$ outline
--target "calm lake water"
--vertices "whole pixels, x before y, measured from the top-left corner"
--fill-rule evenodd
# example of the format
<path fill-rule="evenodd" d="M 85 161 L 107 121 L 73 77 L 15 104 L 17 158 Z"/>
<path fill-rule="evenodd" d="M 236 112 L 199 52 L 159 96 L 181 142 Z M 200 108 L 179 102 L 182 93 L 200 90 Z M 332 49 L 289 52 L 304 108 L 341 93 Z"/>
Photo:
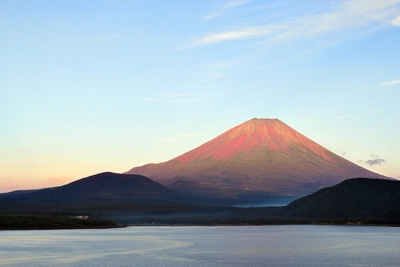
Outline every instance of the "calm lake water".
<path fill-rule="evenodd" d="M 0 231 L 0 266 L 7 266 L 172 266 L 292 266 L 400 266 L 400 228 L 390 227 L 344 226 L 254 226 L 232 227 L 160 227 L 132 227 L 116 229 L 86 230 L 9 231 Z"/>

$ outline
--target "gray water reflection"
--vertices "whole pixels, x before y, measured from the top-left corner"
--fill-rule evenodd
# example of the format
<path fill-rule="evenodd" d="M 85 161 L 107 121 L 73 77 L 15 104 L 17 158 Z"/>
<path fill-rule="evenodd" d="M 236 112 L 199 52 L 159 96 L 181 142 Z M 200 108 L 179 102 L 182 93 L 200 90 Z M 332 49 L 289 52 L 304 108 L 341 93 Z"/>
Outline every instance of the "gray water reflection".
<path fill-rule="evenodd" d="M 6 266 L 400 266 L 400 228 L 388 227 L 328 226 L 249 226 L 247 227 L 132 227 L 117 229 L 85 230 L 13 231 L 0 231 L 0 266 Z"/>

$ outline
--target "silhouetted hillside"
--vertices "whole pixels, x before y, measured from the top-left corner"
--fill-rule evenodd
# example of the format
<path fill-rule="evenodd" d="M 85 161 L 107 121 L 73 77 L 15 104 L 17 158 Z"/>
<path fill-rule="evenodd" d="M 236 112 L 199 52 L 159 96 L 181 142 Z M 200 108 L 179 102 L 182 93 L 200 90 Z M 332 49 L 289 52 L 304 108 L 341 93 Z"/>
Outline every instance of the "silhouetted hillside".
<path fill-rule="evenodd" d="M 72 198 L 91 197 L 122 198 L 122 197 L 134 199 L 143 198 L 162 198 L 175 195 L 173 191 L 158 183 L 148 178 L 141 175 L 125 175 L 109 172 L 105 172 L 81 179 L 60 187 L 42 190 L 35 192 L 30 195 L 33 197 L 41 197 Z"/>
<path fill-rule="evenodd" d="M 33 191 L 25 191 L 1 195 L 0 202 L 0 214 L 7 215 L 35 214 L 60 215 L 88 215 L 92 218 L 98 218 L 128 224 L 176 224 L 215 225 L 219 224 L 234 225 L 285 224 L 336 223 L 356 222 L 382 224 L 400 224 L 400 181 L 360 178 L 347 180 L 337 185 L 322 189 L 308 196 L 296 200 L 284 207 L 240 207 L 236 205 L 240 199 L 224 199 L 220 198 L 208 199 L 180 196 L 171 190 L 160 184 L 140 175 L 124 175 L 112 173 L 101 173 L 71 183 L 64 186 Z"/>
<path fill-rule="evenodd" d="M 22 213 L 31 212 L 36 213 L 67 212 L 93 212 L 119 210 L 129 210 L 142 209 L 151 206 L 160 206 L 183 201 L 186 199 L 176 195 L 173 191 L 158 183 L 140 175 L 125 175 L 107 172 L 98 174 L 78 180 L 63 186 L 52 188 L 47 188 L 34 191 L 24 191 L 13 193 L 9 193 L 0 195 L 0 213 Z"/>
<path fill-rule="evenodd" d="M 294 201 L 285 208 L 285 214 L 292 217 L 322 218 L 339 219 L 381 218 L 392 219 L 400 219 L 400 181 L 376 179 L 356 178 L 347 180 L 335 186 L 320 190 L 310 195 Z"/>

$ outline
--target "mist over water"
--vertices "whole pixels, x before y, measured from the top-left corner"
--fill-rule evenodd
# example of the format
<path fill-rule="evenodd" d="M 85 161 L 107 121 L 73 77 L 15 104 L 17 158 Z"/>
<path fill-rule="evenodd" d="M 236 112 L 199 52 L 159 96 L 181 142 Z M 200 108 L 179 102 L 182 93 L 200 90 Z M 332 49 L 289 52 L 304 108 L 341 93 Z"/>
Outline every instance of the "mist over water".
<path fill-rule="evenodd" d="M 116 229 L 84 230 L 13 231 L 0 231 L 0 266 L 190 266 L 331 266 L 398 266 L 398 257 L 400 250 L 400 228 L 390 227 L 346 226 L 268 226 L 212 227 L 132 227 Z"/>
<path fill-rule="evenodd" d="M 288 197 L 273 197 L 265 199 L 260 199 L 248 200 L 242 203 L 233 205 L 233 206 L 238 207 L 246 208 L 251 207 L 279 207 L 286 206 L 292 202 L 293 201 L 299 198 L 300 197 L 295 197 L 292 196 Z"/>

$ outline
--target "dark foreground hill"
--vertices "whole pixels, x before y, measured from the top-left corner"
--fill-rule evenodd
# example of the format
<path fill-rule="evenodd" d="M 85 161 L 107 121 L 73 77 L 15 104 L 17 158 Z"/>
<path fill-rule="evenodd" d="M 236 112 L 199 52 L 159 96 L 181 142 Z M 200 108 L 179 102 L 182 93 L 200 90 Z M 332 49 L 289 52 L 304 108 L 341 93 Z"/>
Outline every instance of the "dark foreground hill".
<path fill-rule="evenodd" d="M 180 196 L 169 189 L 145 177 L 136 175 L 124 175 L 109 173 L 103 173 L 76 181 L 65 186 L 34 191 L 26 191 L 0 195 L 0 215 L 9 214 L 30 215 L 34 214 L 47 215 L 87 215 L 91 218 L 101 219 L 125 224 L 212 225 L 224 224 L 229 225 L 295 224 L 326 223 L 342 223 L 353 222 L 400 225 L 400 181 L 360 178 L 347 180 L 337 185 L 322 189 L 310 195 L 294 201 L 287 206 L 277 207 L 249 207 L 245 208 L 232 205 L 231 199 L 206 199 Z"/>
<path fill-rule="evenodd" d="M 400 181 L 376 179 L 357 178 L 347 180 L 335 186 L 320 190 L 310 195 L 294 201 L 284 208 L 284 215 L 290 217 L 316 218 L 331 219 L 377 219 L 396 220 L 400 222 Z"/>
<path fill-rule="evenodd" d="M 160 184 L 152 180 L 140 175 L 125 175 L 106 172 L 84 178 L 59 187 L 28 191 L 21 191 L 10 193 L 0 195 L 0 213 L 25 212 L 36 212 L 40 213 L 47 212 L 88 212 L 90 213 L 104 211 L 120 210 L 122 209 L 133 210 L 138 207 L 158 205 L 165 205 L 169 203 L 178 203 L 186 199 L 177 195 L 171 190 Z"/>
<path fill-rule="evenodd" d="M 166 162 L 155 164 L 149 164 L 131 169 L 127 174 L 141 174 L 174 189 L 190 195 L 227 197 L 247 195 L 283 196 L 287 195 L 304 196 L 314 192 L 321 188 L 334 185 L 344 180 L 355 177 L 381 178 L 385 177 L 365 169 L 331 152 L 293 129 L 278 119 L 252 119 L 227 131 L 219 136 L 186 153 Z"/>
<path fill-rule="evenodd" d="M 334 186 L 322 189 L 310 195 L 294 201 L 287 206 L 277 207 L 257 207 L 240 208 L 229 206 L 195 206 L 190 209 L 178 209 L 154 213 L 138 214 L 113 214 L 113 219 L 127 223 L 152 223 L 175 224 L 220 224 L 237 225 L 247 224 L 251 225 L 270 224 L 300 224 L 323 223 L 337 223 L 358 222 L 368 224 L 391 224 L 400 225 L 400 181 L 380 179 L 355 178 L 347 180 Z"/>
<path fill-rule="evenodd" d="M 173 191 L 158 183 L 148 178 L 141 175 L 125 175 L 109 172 L 105 172 L 78 180 L 60 187 L 42 190 L 33 193 L 30 195 L 35 197 L 56 198 L 88 198 L 92 197 L 112 199 L 118 198 L 139 199 L 164 199 L 175 195 Z"/>
<path fill-rule="evenodd" d="M 196 224 L 226 224 L 230 225 L 247 224 L 251 225 L 270 224 L 302 224 L 325 223 L 343 224 L 349 222 L 358 222 L 366 224 L 385 224 L 400 225 L 400 181 L 377 179 L 358 178 L 347 180 L 337 185 L 327 188 L 322 189 L 310 195 L 294 201 L 287 206 L 277 207 L 251 207 L 245 208 L 225 207 L 201 209 L 182 212 L 176 212 L 156 214 L 148 214 L 142 217 L 123 217 L 128 222 L 143 223 Z M 117 220 L 121 218 L 115 217 Z"/>

